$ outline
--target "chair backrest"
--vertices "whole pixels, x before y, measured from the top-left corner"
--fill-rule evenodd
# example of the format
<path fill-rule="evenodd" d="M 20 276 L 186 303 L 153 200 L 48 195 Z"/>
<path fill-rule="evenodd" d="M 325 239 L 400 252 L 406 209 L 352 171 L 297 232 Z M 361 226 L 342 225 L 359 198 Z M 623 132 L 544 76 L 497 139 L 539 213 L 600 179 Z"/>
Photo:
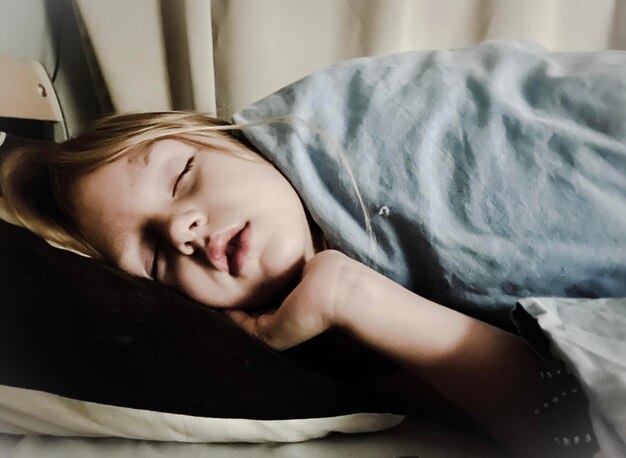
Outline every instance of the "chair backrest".
<path fill-rule="evenodd" d="M 63 115 L 53 85 L 44 68 L 39 62 L 31 60 L 21 60 L 6 58 L 0 58 L 0 131 L 4 131 L 25 137 L 40 139 L 52 139 L 52 131 L 55 124 L 59 123 L 63 125 Z"/>
<path fill-rule="evenodd" d="M 52 84 L 43 66 L 36 61 L 0 58 L 0 117 L 43 120 L 42 121 L 62 122 L 63 118 L 59 104 Z"/>

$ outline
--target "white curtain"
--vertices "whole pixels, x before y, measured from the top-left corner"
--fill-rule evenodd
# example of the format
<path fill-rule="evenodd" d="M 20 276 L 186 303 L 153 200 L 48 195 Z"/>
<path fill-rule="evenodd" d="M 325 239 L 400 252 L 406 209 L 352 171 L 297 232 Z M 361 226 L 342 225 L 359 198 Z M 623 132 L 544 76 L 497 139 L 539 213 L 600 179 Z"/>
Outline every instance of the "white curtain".
<path fill-rule="evenodd" d="M 170 109 L 194 109 L 227 118 L 238 109 L 315 70 L 352 57 L 383 54 L 402 51 L 459 47 L 494 38 L 508 38 L 538 42 L 553 50 L 626 49 L 626 0 L 132 0 L 75 0 L 117 112 Z"/>

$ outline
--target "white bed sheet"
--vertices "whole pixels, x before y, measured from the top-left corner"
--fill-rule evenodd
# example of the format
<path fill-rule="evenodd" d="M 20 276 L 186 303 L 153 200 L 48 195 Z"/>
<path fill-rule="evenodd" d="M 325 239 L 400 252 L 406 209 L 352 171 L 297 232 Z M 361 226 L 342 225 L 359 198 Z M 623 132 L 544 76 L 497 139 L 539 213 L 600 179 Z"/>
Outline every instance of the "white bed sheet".
<path fill-rule="evenodd" d="M 30 458 L 34 457 L 57 458 L 127 458 L 153 458 L 174 456 L 178 458 L 229 457 L 279 458 L 296 457 L 357 457 L 361 458 L 378 457 L 415 456 L 434 458 L 504 458 L 502 452 L 493 445 L 481 438 L 474 437 L 470 434 L 425 417 L 410 417 L 399 426 L 383 432 L 360 434 L 336 434 L 322 439 L 286 444 L 269 443 L 265 444 L 190 444 L 162 442 L 136 441 L 110 438 L 102 439 L 66 438 L 39 436 L 18 436 L 0 435 L 0 458 Z"/>

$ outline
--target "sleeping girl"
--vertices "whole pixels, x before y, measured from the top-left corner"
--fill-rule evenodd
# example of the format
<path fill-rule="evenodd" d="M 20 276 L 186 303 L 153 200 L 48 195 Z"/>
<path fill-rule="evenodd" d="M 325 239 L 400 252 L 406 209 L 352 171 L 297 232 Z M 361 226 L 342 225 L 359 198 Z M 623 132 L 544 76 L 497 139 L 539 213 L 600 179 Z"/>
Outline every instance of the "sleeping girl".
<path fill-rule="evenodd" d="M 340 329 L 362 344 L 390 357 L 474 419 L 516 456 L 590 456 L 598 448 L 586 414 L 585 400 L 572 374 L 552 369 L 514 331 L 509 316 L 518 299 L 533 296 L 624 296 L 624 211 L 619 216 L 607 211 L 607 206 L 624 204 L 624 146 L 618 138 L 626 131 L 622 120 L 613 119 L 605 82 L 626 85 L 623 65 L 618 78 L 599 81 L 588 76 L 594 68 L 591 57 L 547 56 L 544 51 L 511 44 L 491 44 L 454 52 L 408 54 L 349 62 L 313 75 L 236 114 L 234 125 L 193 112 L 136 113 L 103 118 L 89 130 L 61 144 L 48 145 L 40 150 L 18 150 L 1 164 L 2 193 L 17 221 L 54 243 L 91 255 L 139 277 L 147 277 L 183 292 L 204 305 L 220 308 L 245 330 L 276 350 L 289 349 L 332 328 Z M 579 395 L 561 399 L 558 409 L 541 408 L 566 387 Z"/>

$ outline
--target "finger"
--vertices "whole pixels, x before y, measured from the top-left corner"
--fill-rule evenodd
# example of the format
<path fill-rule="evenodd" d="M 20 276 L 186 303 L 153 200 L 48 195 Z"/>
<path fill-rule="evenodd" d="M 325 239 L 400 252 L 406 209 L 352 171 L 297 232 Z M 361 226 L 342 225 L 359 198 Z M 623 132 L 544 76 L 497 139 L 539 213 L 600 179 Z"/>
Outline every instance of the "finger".
<path fill-rule="evenodd" d="M 289 332 L 289 317 L 279 314 L 280 309 L 253 316 L 248 313 L 241 310 L 233 310 L 225 311 L 225 314 L 246 332 L 262 341 L 267 345 L 276 350 L 284 350 L 293 346 L 299 343 L 303 340 L 294 335 L 293 331 Z"/>
<path fill-rule="evenodd" d="M 278 309 L 259 317 L 256 322 L 254 333 L 263 341 L 276 350 L 285 350 L 301 343 L 313 337 L 321 332 L 323 328 L 319 322 L 318 317 L 301 309 L 297 304 L 298 298 L 292 294 L 287 297 L 283 303 Z"/>
<path fill-rule="evenodd" d="M 271 316 L 275 314 L 275 311 L 268 312 L 264 314 L 256 314 L 253 316 L 246 312 L 239 310 L 225 311 L 225 314 L 230 318 L 240 327 L 246 332 L 262 341 L 266 344 L 275 349 L 283 349 L 276 346 L 281 343 L 274 337 L 279 334 L 272 330 L 275 326 L 275 321 L 271 319 Z"/>
<path fill-rule="evenodd" d="M 224 313 L 240 327 L 250 334 L 253 334 L 253 330 L 255 326 L 256 317 L 253 317 L 248 313 L 241 310 L 229 310 Z"/>
<path fill-rule="evenodd" d="M 237 324 L 238 324 L 246 318 L 246 313 L 240 310 L 224 310 L 224 314 L 233 321 Z"/>

